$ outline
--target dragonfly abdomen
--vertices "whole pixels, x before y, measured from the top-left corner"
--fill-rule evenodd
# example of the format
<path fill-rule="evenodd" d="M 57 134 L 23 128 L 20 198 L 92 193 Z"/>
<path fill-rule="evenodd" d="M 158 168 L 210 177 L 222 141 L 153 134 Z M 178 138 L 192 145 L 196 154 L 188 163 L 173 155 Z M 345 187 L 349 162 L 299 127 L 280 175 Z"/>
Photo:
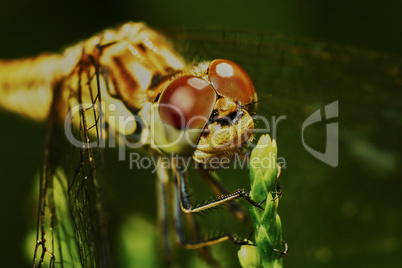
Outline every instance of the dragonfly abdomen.
<path fill-rule="evenodd" d="M 80 57 L 82 49 L 82 45 L 77 45 L 65 51 L 64 55 L 52 54 L 44 54 L 33 58 L 5 61 L 0 61 L 0 97 L 0 107 L 10 111 L 35 120 L 41 121 L 47 118 L 50 109 L 50 105 L 53 97 L 53 92 L 55 85 L 69 74 L 77 63 Z"/>

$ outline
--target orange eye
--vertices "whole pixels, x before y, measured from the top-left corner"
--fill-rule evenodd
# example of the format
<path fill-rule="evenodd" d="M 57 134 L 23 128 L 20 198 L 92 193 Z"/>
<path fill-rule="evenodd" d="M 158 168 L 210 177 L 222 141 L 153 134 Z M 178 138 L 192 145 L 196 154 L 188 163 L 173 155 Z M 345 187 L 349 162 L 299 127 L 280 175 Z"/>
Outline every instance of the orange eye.
<path fill-rule="evenodd" d="M 212 86 L 206 81 L 198 77 L 192 75 L 188 75 L 177 78 L 170 83 L 163 92 L 159 101 L 159 111 L 162 122 L 179 129 L 187 129 L 192 128 L 203 129 L 213 110 L 217 98 L 216 93 Z"/>
<path fill-rule="evenodd" d="M 220 96 L 228 97 L 237 101 L 244 105 L 252 102 L 255 96 L 255 91 L 254 86 L 247 72 L 243 69 L 237 64 L 231 61 L 222 59 L 218 59 L 210 62 L 209 68 L 208 75 L 212 85 L 216 91 Z"/>

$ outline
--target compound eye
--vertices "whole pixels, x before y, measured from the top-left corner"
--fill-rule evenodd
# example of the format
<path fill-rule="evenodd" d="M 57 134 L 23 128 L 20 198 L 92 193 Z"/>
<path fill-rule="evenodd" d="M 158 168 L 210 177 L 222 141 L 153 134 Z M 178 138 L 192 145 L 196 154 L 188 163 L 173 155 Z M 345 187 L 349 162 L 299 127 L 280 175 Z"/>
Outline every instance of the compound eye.
<path fill-rule="evenodd" d="M 209 68 L 208 75 L 212 85 L 218 94 L 218 95 L 230 98 L 240 102 L 240 104 L 245 105 L 251 103 L 255 97 L 255 91 L 254 86 L 249 76 L 246 71 L 237 64 L 231 61 L 222 59 L 218 59 L 210 62 Z"/>
<path fill-rule="evenodd" d="M 199 129 L 203 129 L 212 113 L 217 97 L 216 93 L 212 86 L 205 80 L 193 75 L 186 75 L 178 78 L 172 81 L 166 88 L 161 95 L 159 102 L 159 112 L 162 122 L 178 129 L 187 129 L 191 128 Z"/>

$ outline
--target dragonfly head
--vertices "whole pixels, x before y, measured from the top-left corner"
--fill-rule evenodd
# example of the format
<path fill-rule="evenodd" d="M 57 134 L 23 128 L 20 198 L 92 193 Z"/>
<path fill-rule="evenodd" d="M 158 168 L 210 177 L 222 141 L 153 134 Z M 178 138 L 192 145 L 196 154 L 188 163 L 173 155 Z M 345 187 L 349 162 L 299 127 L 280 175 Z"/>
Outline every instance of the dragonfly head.
<path fill-rule="evenodd" d="M 202 70 L 197 71 L 190 75 L 184 75 L 177 77 L 168 84 L 162 92 L 156 104 L 154 115 L 155 129 L 154 141 L 161 151 L 165 153 L 179 155 L 191 155 L 196 162 L 207 166 L 211 161 L 218 162 L 230 162 L 235 154 L 252 138 L 252 132 L 254 128 L 254 122 L 251 116 L 257 98 L 253 83 L 245 70 L 235 63 L 228 60 L 218 59 L 213 61 Z"/>

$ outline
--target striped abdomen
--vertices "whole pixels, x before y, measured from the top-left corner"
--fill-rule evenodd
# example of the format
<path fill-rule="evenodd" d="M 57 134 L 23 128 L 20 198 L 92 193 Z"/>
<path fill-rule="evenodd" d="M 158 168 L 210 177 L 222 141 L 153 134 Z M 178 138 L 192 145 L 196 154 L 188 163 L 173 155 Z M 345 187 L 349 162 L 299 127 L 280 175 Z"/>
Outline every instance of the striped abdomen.
<path fill-rule="evenodd" d="M 78 61 L 81 54 L 79 46 L 77 46 L 66 50 L 65 55 L 41 55 L 35 58 L 6 61 L 0 61 L 0 107 L 27 117 L 37 120 L 44 120 L 47 116 L 49 111 L 52 98 L 54 85 L 68 75 L 72 70 Z"/>

